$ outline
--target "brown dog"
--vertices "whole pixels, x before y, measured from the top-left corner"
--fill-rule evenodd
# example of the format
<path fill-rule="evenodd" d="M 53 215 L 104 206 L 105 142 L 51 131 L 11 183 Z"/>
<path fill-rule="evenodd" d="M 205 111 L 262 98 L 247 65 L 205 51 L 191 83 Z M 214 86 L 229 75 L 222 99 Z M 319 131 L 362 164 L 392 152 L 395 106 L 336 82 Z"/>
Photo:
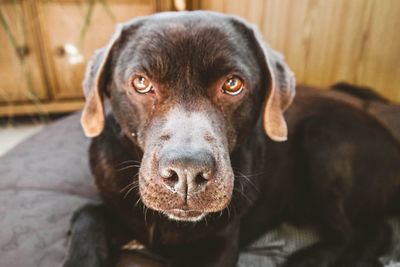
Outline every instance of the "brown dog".
<path fill-rule="evenodd" d="M 391 235 L 384 219 L 400 214 L 400 148 L 393 135 L 374 118 L 361 110 L 329 96 L 306 88 L 298 89 L 296 99 L 288 110 L 295 94 L 295 79 L 282 57 L 263 42 L 255 28 L 237 18 L 209 12 L 160 13 L 121 25 L 107 47 L 98 51 L 90 64 L 84 84 L 87 100 L 82 117 L 82 124 L 86 134 L 94 138 L 90 151 L 91 167 L 105 207 L 85 207 L 74 216 L 72 249 L 66 266 L 110 266 L 121 245 L 134 239 L 140 241 L 172 266 L 235 266 L 239 250 L 270 229 L 285 221 L 297 225 L 314 225 L 321 233 L 322 241 L 290 256 L 285 266 L 313 266 L 362 267 L 379 266 L 378 257 L 387 249 Z M 109 98 L 112 110 L 105 119 L 104 99 Z"/>

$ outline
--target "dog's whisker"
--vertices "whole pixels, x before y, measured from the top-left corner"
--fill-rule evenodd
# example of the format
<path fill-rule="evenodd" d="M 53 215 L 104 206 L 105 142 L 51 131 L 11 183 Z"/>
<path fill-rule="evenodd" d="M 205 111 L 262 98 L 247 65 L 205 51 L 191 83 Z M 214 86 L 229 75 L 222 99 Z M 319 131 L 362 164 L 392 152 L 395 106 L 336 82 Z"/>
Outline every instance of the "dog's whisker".
<path fill-rule="evenodd" d="M 137 201 L 136 201 L 134 206 L 136 207 L 140 204 L 142 203 L 141 200 L 141 199 L 139 196 Z"/>
<path fill-rule="evenodd" d="M 142 210 L 143 214 L 145 214 L 147 207 L 146 205 L 142 205 Z"/>
<path fill-rule="evenodd" d="M 237 172 L 236 176 L 240 178 L 244 178 L 249 184 L 253 186 L 254 189 L 258 192 L 259 192 L 259 189 L 258 188 L 250 178 L 244 174 L 239 172 Z"/>
<path fill-rule="evenodd" d="M 118 166 L 129 163 L 134 163 L 141 164 L 141 162 L 136 160 L 128 160 L 121 162 L 115 165 Z"/>
<path fill-rule="evenodd" d="M 123 188 L 118 192 L 121 193 L 127 189 L 131 186 L 132 186 L 134 182 L 130 183 L 123 187 Z"/>
<path fill-rule="evenodd" d="M 250 180 L 246 177 L 240 177 L 238 178 L 243 178 L 243 180 L 241 180 L 245 183 L 244 184 L 247 184 L 251 186 L 255 191 L 259 192 L 259 190 L 255 184 Z M 243 183 L 241 184 L 243 185 Z"/>
<path fill-rule="evenodd" d="M 139 172 L 137 172 L 134 176 L 133 174 L 132 180 L 133 178 L 132 183 L 139 183 L 139 181 L 140 180 L 136 179 L 139 175 Z"/>
<path fill-rule="evenodd" d="M 244 193 L 244 184 L 242 183 L 240 183 L 242 193 L 243 191 Z"/>
<path fill-rule="evenodd" d="M 132 185 L 130 189 L 128 190 L 124 196 L 124 200 L 129 194 L 129 192 L 130 194 L 133 190 L 138 189 L 138 185 Z"/>
<path fill-rule="evenodd" d="M 265 174 L 268 172 L 261 172 L 249 174 L 244 174 L 244 173 L 240 171 L 235 169 L 236 168 L 232 168 L 234 173 L 237 174 L 243 175 L 249 177 L 257 177 Z"/>
<path fill-rule="evenodd" d="M 120 191 L 120 193 L 121 193 L 126 190 L 131 186 L 135 185 L 138 186 L 139 182 L 138 180 L 133 180 L 132 182 L 123 187 Z M 135 174 L 133 178 L 134 178 L 139 174 Z"/>
<path fill-rule="evenodd" d="M 244 190 L 244 186 L 247 185 L 251 185 L 249 186 L 255 190 L 255 191 L 259 192 L 259 190 L 253 182 L 246 177 L 240 176 L 239 177 L 239 178 L 243 178 L 242 183 L 240 183 L 241 187 L 243 187 L 243 192 Z"/>
<path fill-rule="evenodd" d="M 131 193 L 134 189 L 134 187 L 131 187 L 126 193 L 123 198 L 126 199 L 130 192 Z"/>
<path fill-rule="evenodd" d="M 145 207 L 144 215 L 145 223 L 146 228 L 148 224 L 147 223 L 147 215 L 148 209 L 149 208 Z"/>
<path fill-rule="evenodd" d="M 244 194 L 245 193 L 240 190 L 235 188 L 234 187 L 234 191 L 238 192 L 240 195 L 241 196 L 250 204 L 252 203 L 252 202 L 249 197 Z"/>
<path fill-rule="evenodd" d="M 139 165 L 130 165 L 125 167 L 124 167 L 117 170 L 118 171 L 120 171 L 132 168 L 138 168 L 141 166 Z"/>

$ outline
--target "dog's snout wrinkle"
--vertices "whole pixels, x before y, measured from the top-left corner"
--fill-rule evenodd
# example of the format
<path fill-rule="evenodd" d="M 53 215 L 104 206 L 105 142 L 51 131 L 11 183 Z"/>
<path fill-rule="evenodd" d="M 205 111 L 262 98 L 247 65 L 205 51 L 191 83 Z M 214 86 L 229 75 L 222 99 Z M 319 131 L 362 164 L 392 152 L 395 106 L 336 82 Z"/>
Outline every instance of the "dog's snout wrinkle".
<path fill-rule="evenodd" d="M 171 134 L 163 134 L 158 138 L 163 141 L 167 141 L 171 138 Z"/>
<path fill-rule="evenodd" d="M 171 149 L 169 150 L 165 150 L 160 154 L 159 165 L 160 166 L 159 173 L 165 185 L 171 190 L 177 193 L 184 195 L 185 197 L 198 191 L 205 187 L 212 178 L 215 171 L 216 164 L 215 159 L 211 153 L 205 149 L 178 149 L 180 150 Z"/>

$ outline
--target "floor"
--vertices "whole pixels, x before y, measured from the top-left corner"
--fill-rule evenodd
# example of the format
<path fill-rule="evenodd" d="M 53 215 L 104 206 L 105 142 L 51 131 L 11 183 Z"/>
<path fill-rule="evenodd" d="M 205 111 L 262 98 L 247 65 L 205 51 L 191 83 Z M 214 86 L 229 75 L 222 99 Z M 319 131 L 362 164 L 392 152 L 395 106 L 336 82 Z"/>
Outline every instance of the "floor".
<path fill-rule="evenodd" d="M 65 116 L 69 114 L 68 113 L 64 114 L 59 114 L 43 115 L 37 116 L 37 115 L 17 117 L 0 117 L 0 157 L 6 153 L 11 149 L 21 142 L 42 129 L 48 124 Z"/>
<path fill-rule="evenodd" d="M 41 123 L 26 122 L 22 124 L 9 124 L 0 126 L 0 156 L 4 155 L 8 151 L 19 143 L 40 130 L 45 126 Z"/>

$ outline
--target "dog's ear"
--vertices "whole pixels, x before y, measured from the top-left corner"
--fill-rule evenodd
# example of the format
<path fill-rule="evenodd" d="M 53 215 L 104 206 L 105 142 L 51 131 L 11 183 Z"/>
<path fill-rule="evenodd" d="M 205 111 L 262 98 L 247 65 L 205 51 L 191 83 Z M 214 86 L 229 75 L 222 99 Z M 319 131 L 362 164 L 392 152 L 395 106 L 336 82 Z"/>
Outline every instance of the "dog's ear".
<path fill-rule="evenodd" d="M 101 77 L 101 69 L 103 69 L 102 65 L 104 65 L 103 60 L 106 48 L 103 48 L 96 51 L 91 60 L 88 64 L 86 71 L 85 77 L 83 83 L 83 87 L 86 101 L 81 117 L 81 125 L 87 137 L 92 137 L 96 136 L 101 133 L 104 127 L 104 119 L 105 121 L 103 98 L 102 90 L 99 85 L 99 81 Z"/>
<path fill-rule="evenodd" d="M 115 53 L 119 49 L 121 41 L 127 39 L 123 37 L 129 35 L 130 38 L 142 24 L 145 18 L 141 17 L 122 24 L 118 24 L 114 33 L 111 39 L 108 43 L 106 47 L 100 49 L 95 52 L 87 67 L 83 85 L 86 100 L 81 117 L 81 124 L 86 136 L 90 137 L 94 137 L 100 134 L 104 128 L 105 120 L 105 111 L 103 99 L 109 77 L 110 70 L 112 69 L 111 63 Z"/>
<path fill-rule="evenodd" d="M 118 25 L 116 30 L 112 38 L 106 47 L 100 49 L 95 52 L 87 67 L 83 85 L 86 100 L 81 117 L 81 124 L 85 134 L 88 137 L 94 137 L 100 134 L 104 128 L 105 120 L 104 101 L 103 101 L 105 86 L 105 78 L 108 66 L 112 56 L 112 52 L 122 34 L 123 26 Z"/>
<path fill-rule="evenodd" d="M 264 109 L 263 122 L 264 128 L 268 136 L 275 141 L 287 141 L 288 129 L 283 113 L 291 104 L 295 96 L 295 76 L 286 63 L 283 56 L 278 52 L 269 47 L 270 46 L 260 39 L 260 34 L 256 33 L 255 35 L 263 51 L 268 70 L 268 75 L 270 76 L 269 91 Z"/>
<path fill-rule="evenodd" d="M 267 73 L 265 74 L 267 78 L 269 78 L 268 88 L 265 88 L 267 92 L 263 117 L 263 125 L 266 133 L 273 141 L 283 141 L 287 140 L 288 130 L 286 122 L 283 115 L 285 110 L 289 107 L 295 96 L 295 78 L 293 73 L 285 62 L 282 54 L 272 49 L 264 40 L 260 32 L 255 25 L 250 24 L 239 17 L 231 17 L 235 25 L 245 29 L 246 37 L 252 39 L 251 42 L 254 42 L 257 47 L 256 51 L 261 51 L 262 63 L 266 65 Z"/>
<path fill-rule="evenodd" d="M 295 76 L 286 63 L 282 54 L 274 50 L 264 41 L 260 32 L 256 27 L 252 26 L 255 39 L 263 52 L 268 71 L 267 75 L 268 75 L 270 79 L 266 103 L 264 108 L 263 121 L 264 129 L 270 138 L 275 141 L 287 141 L 288 130 L 284 115 L 284 111 L 289 107 L 293 100 L 295 95 Z"/>

